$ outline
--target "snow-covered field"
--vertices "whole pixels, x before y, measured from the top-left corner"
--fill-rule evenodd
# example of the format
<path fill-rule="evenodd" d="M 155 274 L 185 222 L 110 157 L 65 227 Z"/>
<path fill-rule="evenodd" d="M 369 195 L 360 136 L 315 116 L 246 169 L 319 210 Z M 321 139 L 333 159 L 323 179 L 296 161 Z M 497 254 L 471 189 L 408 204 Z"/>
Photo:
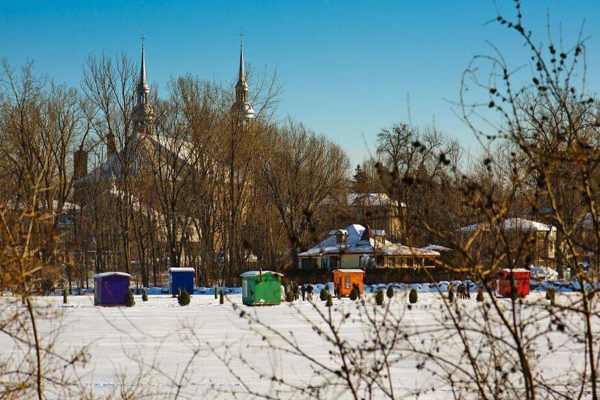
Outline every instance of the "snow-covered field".
<path fill-rule="evenodd" d="M 313 376 L 308 362 L 299 358 L 287 358 L 270 350 L 264 341 L 249 329 L 247 322 L 239 317 L 232 304 L 241 304 L 241 295 L 235 294 L 228 297 L 228 304 L 222 305 L 211 295 L 194 295 L 188 307 L 179 307 L 176 299 L 166 295 L 151 295 L 146 303 L 137 295 L 134 308 L 106 308 L 93 306 L 93 295 L 71 296 L 67 305 L 63 305 L 61 296 L 41 297 L 35 299 L 41 304 L 47 302 L 64 313 L 62 320 L 64 327 L 60 335 L 59 348 L 67 352 L 72 346 L 89 345 L 91 359 L 82 378 L 83 384 L 99 396 L 134 385 L 137 378 L 142 378 L 142 386 L 154 392 L 172 392 L 175 385 L 170 379 L 181 379 L 185 371 L 188 379 L 182 387 L 183 398 L 195 398 L 210 391 L 211 398 L 220 393 L 226 398 L 229 391 L 241 388 L 240 383 L 231 376 L 228 367 L 249 378 L 251 389 L 268 390 L 269 381 L 255 379 L 235 356 L 226 365 L 216 356 L 223 353 L 224 345 L 229 345 L 231 351 L 238 352 L 266 371 L 276 371 L 301 382 L 308 382 Z M 327 354 L 310 325 L 303 320 L 299 312 L 318 322 L 317 313 L 310 303 L 300 301 L 291 306 L 282 302 L 281 306 L 258 308 L 241 307 L 248 312 L 255 312 L 261 320 L 282 331 L 292 331 L 314 357 L 325 359 Z M 409 310 L 406 304 L 406 291 L 394 298 L 393 307 L 406 312 L 406 321 L 417 327 L 434 325 L 440 299 L 437 293 L 421 293 L 417 304 Z M 417 388 L 428 379 L 427 372 L 415 369 L 415 361 L 408 359 L 395 364 L 393 373 L 394 385 L 400 391 Z M 554 374 L 561 374 L 570 368 L 567 359 L 580 357 L 567 348 L 560 348 L 547 364 Z M 349 324 L 345 332 L 348 338 L 362 339 L 361 325 Z M 348 299 L 334 299 L 334 307 L 351 310 L 357 306 Z M 450 398 L 452 394 L 441 389 L 422 398 Z M 472 293 L 472 299 L 461 301 L 466 308 L 480 307 Z M 0 334 L 0 350 L 13 345 L 6 336 Z M 540 301 L 545 293 L 531 293 L 527 301 Z M 42 334 L 50 329 L 53 322 L 41 321 Z M 187 370 L 186 366 L 195 348 L 201 349 Z M 147 365 L 140 370 L 140 359 Z M 0 301 L 9 301 L 5 295 Z M 325 309 L 322 302 L 318 301 L 320 307 Z"/>

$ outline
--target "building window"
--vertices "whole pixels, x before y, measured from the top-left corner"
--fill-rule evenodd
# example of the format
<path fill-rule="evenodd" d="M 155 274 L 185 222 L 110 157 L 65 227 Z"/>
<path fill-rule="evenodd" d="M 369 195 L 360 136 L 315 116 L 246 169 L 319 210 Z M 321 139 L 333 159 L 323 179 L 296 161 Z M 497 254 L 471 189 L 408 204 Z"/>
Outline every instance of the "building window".
<path fill-rule="evenodd" d="M 349 289 L 350 287 L 350 278 L 351 277 L 347 276 L 345 278 L 345 288 Z"/>

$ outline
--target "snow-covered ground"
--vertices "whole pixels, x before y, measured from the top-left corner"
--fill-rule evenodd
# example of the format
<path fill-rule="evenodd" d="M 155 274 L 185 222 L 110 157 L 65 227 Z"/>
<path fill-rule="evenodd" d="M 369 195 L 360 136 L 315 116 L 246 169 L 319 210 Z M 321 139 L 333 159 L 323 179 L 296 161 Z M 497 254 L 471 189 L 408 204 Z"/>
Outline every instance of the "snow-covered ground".
<path fill-rule="evenodd" d="M 55 296 L 35 298 L 40 304 L 50 302 L 52 307 L 62 310 L 64 327 L 60 335 L 59 348 L 67 352 L 72 346 L 89 345 L 91 360 L 85 371 L 84 384 L 98 395 L 103 395 L 120 386 L 131 385 L 140 374 L 145 388 L 158 392 L 172 392 L 174 385 L 170 378 L 180 379 L 195 347 L 201 349 L 187 371 L 188 381 L 182 387 L 183 398 L 194 398 L 215 389 L 224 393 L 241 387 L 227 369 L 231 368 L 250 379 L 250 386 L 256 390 L 268 390 L 269 381 L 255 379 L 235 356 L 227 366 L 218 359 L 217 354 L 223 354 L 224 345 L 230 345 L 230 351 L 241 353 L 261 368 L 286 374 L 299 382 L 311 380 L 312 372 L 308 362 L 299 358 L 287 358 L 273 352 L 259 336 L 249 330 L 247 322 L 240 318 L 233 305 L 241 305 L 241 295 L 235 294 L 228 297 L 227 304 L 223 305 L 211 295 L 194 295 L 188 307 L 179 307 L 176 299 L 166 295 L 151 295 L 146 303 L 137 295 L 134 308 L 114 308 L 94 307 L 92 295 L 70 296 L 68 304 L 63 306 L 61 297 Z M 318 322 L 317 312 L 309 302 L 295 302 L 293 306 L 283 303 L 279 306 L 259 308 L 241 307 L 248 312 L 256 312 L 259 319 L 280 330 L 292 331 L 314 357 L 326 358 L 327 354 L 310 325 L 304 321 L 300 313 Z M 406 292 L 402 292 L 394 299 L 393 307 L 406 312 L 406 321 L 416 327 L 435 325 L 440 302 L 438 293 L 421 293 L 417 304 L 409 309 L 406 303 Z M 418 370 L 413 359 L 396 363 L 393 373 L 394 385 L 400 391 L 417 388 L 428 379 L 427 372 Z M 563 347 L 547 362 L 552 374 L 560 374 L 570 369 L 569 362 L 554 362 L 580 356 Z M 345 333 L 349 338 L 362 339 L 362 333 L 358 324 L 350 324 Z M 334 299 L 334 308 L 354 309 L 356 305 L 348 299 Z M 451 393 L 439 390 L 422 398 L 451 398 Z M 13 345 L 6 336 L 0 334 L 0 350 Z M 532 293 L 526 300 L 531 302 L 542 301 L 543 293 Z M 473 299 L 461 301 L 465 307 L 474 309 L 480 305 Z M 52 327 L 52 321 L 41 321 L 41 335 Z M 146 365 L 141 371 L 139 360 L 143 360 Z M 126 377 L 125 382 L 118 378 L 119 373 Z M 324 309 L 323 303 L 317 300 L 320 308 Z M 5 295 L 0 301 L 9 301 Z"/>

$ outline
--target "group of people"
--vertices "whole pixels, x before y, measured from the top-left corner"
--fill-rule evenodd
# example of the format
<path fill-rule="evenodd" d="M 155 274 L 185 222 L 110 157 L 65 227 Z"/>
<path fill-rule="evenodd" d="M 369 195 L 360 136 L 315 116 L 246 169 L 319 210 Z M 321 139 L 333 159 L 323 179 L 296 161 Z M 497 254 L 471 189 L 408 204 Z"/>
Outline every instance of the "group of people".
<path fill-rule="evenodd" d="M 469 285 L 465 285 L 464 283 L 460 283 L 457 288 L 457 297 L 461 299 L 469 299 L 471 298 Z M 455 286 L 451 283 L 448 288 L 449 291 L 453 290 Z"/>
<path fill-rule="evenodd" d="M 293 282 L 291 284 L 291 288 L 292 292 L 294 295 L 294 299 L 297 300 L 302 296 L 302 301 L 307 300 L 312 301 L 314 292 L 314 288 L 311 284 L 305 285 L 298 285 L 297 283 Z"/>

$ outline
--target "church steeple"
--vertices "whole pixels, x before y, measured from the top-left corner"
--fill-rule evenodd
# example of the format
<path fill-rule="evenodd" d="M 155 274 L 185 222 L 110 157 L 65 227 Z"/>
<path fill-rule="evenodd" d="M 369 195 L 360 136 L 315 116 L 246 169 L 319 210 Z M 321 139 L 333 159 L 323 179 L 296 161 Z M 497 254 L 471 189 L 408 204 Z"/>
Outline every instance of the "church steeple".
<path fill-rule="evenodd" d="M 149 103 L 150 89 L 147 83 L 146 73 L 144 37 L 142 35 L 142 45 L 140 73 L 136 90 L 136 103 L 133 112 L 133 120 L 135 133 L 150 133 L 152 128 L 152 124 L 155 114 Z"/>
<path fill-rule="evenodd" d="M 240 33 L 240 59 L 238 81 L 236 85 L 236 100 L 231 109 L 233 113 L 237 113 L 239 118 L 244 121 L 248 121 L 254 119 L 255 114 L 253 109 L 249 102 L 248 95 L 248 86 L 246 81 L 244 60 L 243 43 L 243 33 Z"/>
<path fill-rule="evenodd" d="M 140 75 L 138 80 L 137 91 L 137 105 L 142 104 L 148 104 L 148 98 L 150 91 L 148 84 L 147 86 L 146 76 L 145 53 L 144 44 L 142 41 L 141 65 L 140 70 Z"/>

